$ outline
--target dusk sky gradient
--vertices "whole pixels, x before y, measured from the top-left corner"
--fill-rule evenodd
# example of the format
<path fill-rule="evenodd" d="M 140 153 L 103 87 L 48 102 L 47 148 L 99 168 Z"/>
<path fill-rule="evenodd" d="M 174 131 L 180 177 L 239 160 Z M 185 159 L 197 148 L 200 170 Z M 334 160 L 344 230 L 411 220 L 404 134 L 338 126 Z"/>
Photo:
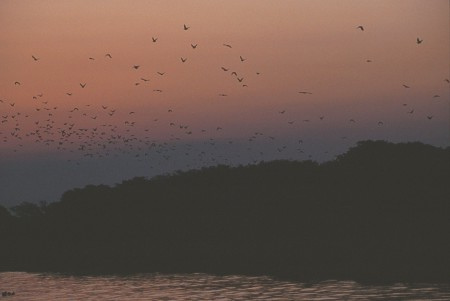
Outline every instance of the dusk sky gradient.
<path fill-rule="evenodd" d="M 442 147 L 450 146 L 450 41 L 449 0 L 388 0 L 366 1 L 357 0 L 239 1 L 159 1 L 63 0 L 24 1 L 2 0 L 0 7 L 0 205 L 10 206 L 23 201 L 56 201 L 65 190 L 90 184 L 113 184 L 137 176 L 152 176 L 170 172 L 220 164 L 246 164 L 277 159 L 314 160 L 323 161 L 333 159 L 360 140 L 379 139 L 395 142 L 418 141 Z"/>

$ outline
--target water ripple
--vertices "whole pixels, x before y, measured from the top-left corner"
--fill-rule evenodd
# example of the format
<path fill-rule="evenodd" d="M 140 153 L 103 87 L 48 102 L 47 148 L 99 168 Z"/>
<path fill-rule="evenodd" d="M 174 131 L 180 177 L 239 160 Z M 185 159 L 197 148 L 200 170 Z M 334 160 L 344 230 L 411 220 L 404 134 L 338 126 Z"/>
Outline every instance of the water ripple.
<path fill-rule="evenodd" d="M 53 274 L 41 274 L 18 272 L 0 273 L 0 291 L 15 291 L 16 295 L 8 298 L 15 300 L 37 301 L 52 300 L 94 300 L 99 301 L 124 299 L 132 301 L 150 300 L 173 301 L 194 300 L 198 301 L 215 300 L 221 301 L 262 300 L 280 301 L 303 300 L 331 301 L 338 300 L 439 300 L 450 300 L 450 285 L 426 284 L 404 284 L 400 283 L 393 285 L 364 285 L 348 281 L 329 281 L 310 284 L 275 280 L 269 277 L 229 276 L 216 276 L 204 274 L 172 275 L 148 274 L 141 274 L 130 276 L 72 276 Z"/>

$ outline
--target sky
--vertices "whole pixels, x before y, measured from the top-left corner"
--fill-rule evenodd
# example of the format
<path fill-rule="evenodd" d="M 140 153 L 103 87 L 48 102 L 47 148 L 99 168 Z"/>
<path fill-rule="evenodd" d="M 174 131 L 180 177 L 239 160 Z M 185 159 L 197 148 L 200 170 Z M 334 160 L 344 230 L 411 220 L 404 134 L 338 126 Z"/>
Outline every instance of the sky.
<path fill-rule="evenodd" d="M 152 176 L 220 164 L 239 165 L 279 159 L 327 161 L 344 152 L 361 140 L 378 139 L 394 142 L 418 141 L 441 147 L 450 146 L 450 41 L 449 0 L 326 0 L 270 1 L 264 0 L 190 1 L 41 0 L 1 0 L 0 8 L 0 205 L 12 206 L 21 202 L 57 201 L 64 191 L 89 184 L 114 184 L 138 176 Z"/>

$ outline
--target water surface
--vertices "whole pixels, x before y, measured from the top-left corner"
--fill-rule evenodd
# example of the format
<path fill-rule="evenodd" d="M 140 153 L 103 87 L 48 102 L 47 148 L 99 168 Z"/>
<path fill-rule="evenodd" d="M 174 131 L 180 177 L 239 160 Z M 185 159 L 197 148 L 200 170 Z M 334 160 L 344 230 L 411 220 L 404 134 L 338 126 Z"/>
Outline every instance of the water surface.
<path fill-rule="evenodd" d="M 3 299 L 35 301 L 54 300 L 116 300 L 123 299 L 132 301 L 143 300 L 171 300 L 175 301 L 188 300 L 232 300 L 236 301 L 247 300 L 269 300 L 273 301 L 290 300 L 433 300 L 450 300 L 450 285 L 436 284 L 404 284 L 400 283 L 392 285 L 364 285 L 349 281 L 330 281 L 308 284 L 297 282 L 275 280 L 269 277 L 231 276 L 216 276 L 204 274 L 180 274 L 172 275 L 150 274 L 141 274 L 130 276 L 71 276 L 55 274 L 43 274 L 19 272 L 0 273 L 0 291 L 15 291 L 15 296 L 0 298 Z"/>

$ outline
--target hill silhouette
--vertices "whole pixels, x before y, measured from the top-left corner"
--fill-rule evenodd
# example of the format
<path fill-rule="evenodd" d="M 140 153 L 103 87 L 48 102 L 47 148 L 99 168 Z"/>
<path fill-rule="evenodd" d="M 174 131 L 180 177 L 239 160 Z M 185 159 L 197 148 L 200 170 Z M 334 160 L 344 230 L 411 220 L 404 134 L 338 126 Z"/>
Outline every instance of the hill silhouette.
<path fill-rule="evenodd" d="M 363 141 L 332 161 L 321 164 L 314 162 L 275 161 L 239 167 L 217 166 L 147 179 L 139 177 L 113 186 L 90 186 L 65 192 L 59 202 L 37 204 L 23 203 L 8 210 L 0 206 L 0 270 L 48 271 L 74 273 L 123 273 L 146 272 L 178 273 L 201 272 L 221 274 L 261 274 L 305 280 L 348 279 L 363 281 L 450 281 L 450 241 L 447 236 L 450 226 L 450 148 L 443 149 L 420 143 L 390 143 L 382 141 Z"/>

